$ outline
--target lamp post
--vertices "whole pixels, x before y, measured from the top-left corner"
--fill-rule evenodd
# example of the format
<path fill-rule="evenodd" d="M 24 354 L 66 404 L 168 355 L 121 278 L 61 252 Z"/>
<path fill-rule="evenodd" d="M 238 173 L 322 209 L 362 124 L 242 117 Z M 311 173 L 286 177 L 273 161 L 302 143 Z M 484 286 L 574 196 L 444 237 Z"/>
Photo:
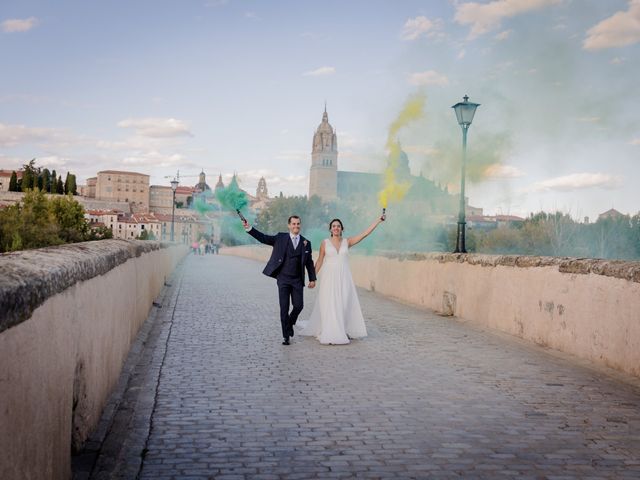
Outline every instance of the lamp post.
<path fill-rule="evenodd" d="M 177 179 L 174 178 L 170 183 L 171 183 L 172 193 L 172 208 L 171 231 L 171 237 L 170 239 L 172 243 L 174 240 L 174 230 L 175 208 L 175 203 L 176 191 L 179 183 Z"/>
<path fill-rule="evenodd" d="M 462 129 L 463 137 L 463 153 L 461 173 L 460 205 L 458 219 L 456 241 L 456 247 L 453 253 L 466 253 L 465 242 L 465 228 L 466 224 L 465 217 L 465 185 L 466 163 L 467 132 L 472 122 L 477 108 L 480 104 L 473 103 L 468 101 L 469 97 L 465 94 L 463 102 L 460 102 L 453 106 L 456 114 L 457 120 Z"/>

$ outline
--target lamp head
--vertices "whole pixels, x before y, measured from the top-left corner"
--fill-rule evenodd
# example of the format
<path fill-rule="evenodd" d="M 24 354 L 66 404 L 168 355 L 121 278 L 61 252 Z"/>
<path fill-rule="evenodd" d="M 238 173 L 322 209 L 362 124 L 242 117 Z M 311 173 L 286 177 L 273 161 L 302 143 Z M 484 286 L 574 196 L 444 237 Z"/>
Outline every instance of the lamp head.
<path fill-rule="evenodd" d="M 459 125 L 463 127 L 468 127 L 472 123 L 477 107 L 481 105 L 479 104 L 467 101 L 469 98 L 466 94 L 463 98 L 464 101 L 458 103 L 451 107 L 454 108 Z"/>
<path fill-rule="evenodd" d="M 171 183 L 171 187 L 174 193 L 176 191 L 179 183 L 178 180 L 174 179 L 169 183 Z"/>

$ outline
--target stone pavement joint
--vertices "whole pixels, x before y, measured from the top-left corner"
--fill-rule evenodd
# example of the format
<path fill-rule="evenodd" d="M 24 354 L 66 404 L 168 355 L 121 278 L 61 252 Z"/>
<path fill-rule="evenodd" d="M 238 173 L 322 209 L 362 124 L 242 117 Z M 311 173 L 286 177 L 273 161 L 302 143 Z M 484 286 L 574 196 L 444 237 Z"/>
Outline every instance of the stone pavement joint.
<path fill-rule="evenodd" d="M 98 451 L 92 474 L 76 478 L 205 479 L 403 478 L 640 479 L 640 388 L 635 380 L 602 368 L 592 368 L 568 356 L 532 346 L 520 340 L 402 304 L 360 289 L 359 293 L 370 336 L 345 346 L 322 346 L 313 338 L 294 337 L 290 346 L 281 346 L 276 283 L 261 274 L 262 264 L 231 256 L 188 256 L 175 273 L 160 314 L 152 314 L 140 334 L 148 336 L 129 375 L 122 401 L 112 404 L 111 426 Z M 316 291 L 306 291 L 302 319 L 310 314 Z"/>

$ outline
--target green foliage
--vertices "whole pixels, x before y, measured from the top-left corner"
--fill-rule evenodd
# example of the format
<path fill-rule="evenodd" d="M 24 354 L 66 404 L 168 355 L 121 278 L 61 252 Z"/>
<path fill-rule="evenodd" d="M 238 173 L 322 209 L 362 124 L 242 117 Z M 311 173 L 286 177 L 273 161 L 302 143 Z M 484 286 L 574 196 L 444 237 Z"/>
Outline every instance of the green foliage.
<path fill-rule="evenodd" d="M 20 187 L 23 192 L 36 188 L 39 188 L 38 181 L 40 174 L 40 168 L 35 166 L 35 157 L 27 164 L 23 165 L 23 173 Z"/>
<path fill-rule="evenodd" d="M 56 171 L 55 169 L 51 171 L 49 188 L 47 190 L 48 193 L 53 193 L 53 194 L 57 193 L 57 176 Z"/>
<path fill-rule="evenodd" d="M 90 228 L 86 238 L 87 241 L 94 240 L 98 240 L 109 239 L 113 238 L 113 233 L 111 229 L 103 225 L 98 226 Z"/>
<path fill-rule="evenodd" d="M 30 190 L 25 193 L 23 200 L 20 204 L 13 205 L 0 210 L 0 251 L 4 252 L 25 249 L 38 248 L 72 242 L 77 242 L 112 237 L 111 231 L 105 227 L 91 230 L 84 217 L 84 208 L 69 196 L 61 197 L 48 200 L 43 191 L 37 190 Z"/>
<path fill-rule="evenodd" d="M 58 178 L 56 186 L 56 192 L 54 193 L 60 194 L 64 194 L 64 185 L 62 179 L 62 178 L 61 174 Z"/>
<path fill-rule="evenodd" d="M 55 218 L 58 228 L 58 236 L 66 243 L 71 243 L 83 241 L 88 237 L 89 230 L 89 226 L 84 218 L 84 208 L 69 195 L 62 197 L 56 197 L 50 201 L 50 208 Z"/>
<path fill-rule="evenodd" d="M 14 192 L 19 191 L 16 171 L 12 171 L 11 177 L 10 178 L 9 191 L 10 191 Z"/>
<path fill-rule="evenodd" d="M 552 213 L 540 212 L 530 216 L 519 226 L 505 226 L 485 231 L 474 231 L 478 239 L 477 251 L 481 253 L 550 256 L 569 256 L 573 257 L 635 260 L 640 259 L 640 213 L 632 217 L 626 216 L 615 218 L 601 219 L 594 223 L 584 224 L 576 222 L 567 214 L 559 212 Z"/>
<path fill-rule="evenodd" d="M 156 240 L 156 238 L 152 231 L 148 230 L 144 230 L 135 238 L 138 240 Z"/>
<path fill-rule="evenodd" d="M 67 173 L 64 184 L 64 193 L 68 195 L 70 194 L 73 195 L 77 195 L 77 191 L 76 178 L 74 174 L 68 173 Z"/>
<path fill-rule="evenodd" d="M 51 175 L 50 171 L 46 168 L 43 168 L 41 172 L 42 185 L 41 189 L 45 192 L 49 193 L 51 188 Z"/>
<path fill-rule="evenodd" d="M 25 249 L 38 248 L 64 243 L 58 235 L 58 226 L 54 216 L 49 207 L 48 201 L 42 192 L 36 191 L 27 191 L 21 204 L 12 205 L 0 211 L 0 250 L 4 252 Z"/>
<path fill-rule="evenodd" d="M 569 214 L 559 212 L 539 212 L 520 222 L 514 222 L 489 229 L 471 228 L 467 225 L 465 240 L 467 251 L 473 253 L 579 257 L 636 260 L 640 259 L 640 214 L 600 220 L 591 224 L 584 224 L 574 221 Z M 349 205 L 344 202 L 322 203 L 318 197 L 284 197 L 282 195 L 273 199 L 266 208 L 259 212 L 252 224 L 262 232 L 270 234 L 287 231 L 287 220 L 292 215 L 301 216 L 302 232 L 317 249 L 322 239 L 327 238 L 329 222 L 335 218 L 341 219 L 345 228 L 344 233 L 347 237 L 357 235 L 368 227 L 381 212 L 377 205 Z M 363 253 L 377 251 L 410 251 L 414 252 L 437 251 L 451 252 L 455 249 L 457 224 L 430 223 L 420 211 L 418 206 L 405 202 L 387 210 L 387 221 L 381 225 L 356 248 Z M 239 220 L 232 215 L 228 215 L 223 218 L 221 229 L 221 241 L 228 246 L 256 242 L 245 233 Z"/>

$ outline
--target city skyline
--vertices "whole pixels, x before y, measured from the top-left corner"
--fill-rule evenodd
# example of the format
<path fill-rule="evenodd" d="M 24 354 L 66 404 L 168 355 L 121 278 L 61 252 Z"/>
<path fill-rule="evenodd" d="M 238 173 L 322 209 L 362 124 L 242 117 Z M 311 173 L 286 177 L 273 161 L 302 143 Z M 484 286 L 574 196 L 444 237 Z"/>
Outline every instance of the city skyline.
<path fill-rule="evenodd" d="M 64 0 L 53 5 L 43 1 L 7 2 L 0 11 L 0 50 L 5 61 L 0 86 L 0 169 L 15 169 L 35 157 L 39 166 L 76 173 L 81 184 L 101 170 L 125 170 L 151 174 L 151 184 L 162 185 L 179 170 L 185 181 L 204 170 L 210 182 L 237 172 L 245 190 L 251 192 L 264 175 L 271 195 L 305 195 L 308 191 L 312 140 L 326 103 L 331 124 L 337 129 L 339 170 L 382 173 L 387 128 L 408 97 L 422 91 L 427 97 L 425 118 L 399 135 L 413 171 L 458 191 L 461 133 L 451 107 L 466 95 L 481 104 L 469 132 L 469 175 L 466 192 L 471 205 L 483 207 L 486 213 L 526 216 L 531 212 L 560 209 L 577 218 L 596 216 L 612 207 L 633 215 L 640 210 L 633 179 L 640 175 L 640 121 L 637 114 L 635 79 L 639 77 L 640 1 L 500 0 L 484 2 L 323 2 L 320 9 L 309 8 L 310 3 L 219 0 L 113 2 L 98 4 Z"/>

